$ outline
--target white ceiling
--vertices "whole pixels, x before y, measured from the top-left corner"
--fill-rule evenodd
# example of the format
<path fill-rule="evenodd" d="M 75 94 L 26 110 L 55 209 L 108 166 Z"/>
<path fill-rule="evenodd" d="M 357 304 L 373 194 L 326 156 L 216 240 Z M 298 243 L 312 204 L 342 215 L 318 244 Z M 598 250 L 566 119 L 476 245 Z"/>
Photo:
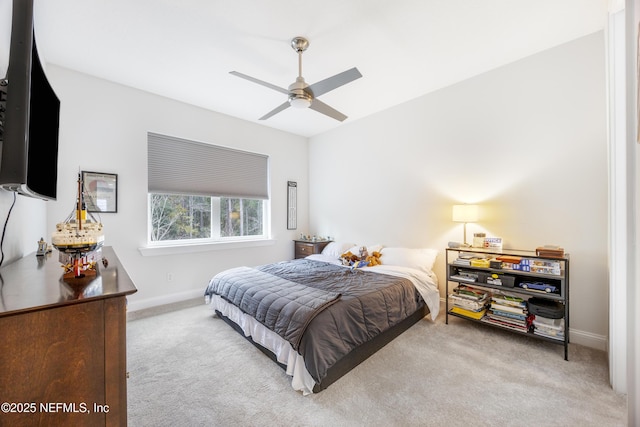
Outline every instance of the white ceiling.
<path fill-rule="evenodd" d="M 41 56 L 46 64 L 54 64 L 243 119 L 304 136 L 314 136 L 342 124 L 313 110 L 289 108 L 265 121 L 256 120 L 285 101 L 286 95 L 229 74 L 232 69 L 285 88 L 294 81 L 297 74 L 297 55 L 290 47 L 290 39 L 299 35 L 309 39 L 310 47 L 303 55 L 303 75 L 309 85 L 355 66 L 364 76 L 318 98 L 348 116 L 344 123 L 350 122 L 535 53 L 603 29 L 606 15 L 606 0 L 216 0 L 35 0 L 35 30 Z M 0 0 L 0 53 L 8 48 L 11 0 Z M 6 53 L 0 59 L 0 76 L 6 69 Z"/>

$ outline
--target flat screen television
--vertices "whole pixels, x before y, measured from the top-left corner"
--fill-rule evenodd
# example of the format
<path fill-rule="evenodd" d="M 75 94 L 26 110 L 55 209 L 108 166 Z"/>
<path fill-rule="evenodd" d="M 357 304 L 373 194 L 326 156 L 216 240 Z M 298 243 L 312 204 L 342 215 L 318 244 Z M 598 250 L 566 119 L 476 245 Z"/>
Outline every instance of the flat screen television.
<path fill-rule="evenodd" d="M 0 82 L 0 144 L 2 145 L 0 163 L 0 187 L 5 190 L 16 192 L 23 195 L 49 200 L 55 200 L 57 192 L 57 169 L 60 102 L 48 81 L 38 55 L 33 26 L 33 0 L 13 0 L 10 48 L 6 78 Z"/>

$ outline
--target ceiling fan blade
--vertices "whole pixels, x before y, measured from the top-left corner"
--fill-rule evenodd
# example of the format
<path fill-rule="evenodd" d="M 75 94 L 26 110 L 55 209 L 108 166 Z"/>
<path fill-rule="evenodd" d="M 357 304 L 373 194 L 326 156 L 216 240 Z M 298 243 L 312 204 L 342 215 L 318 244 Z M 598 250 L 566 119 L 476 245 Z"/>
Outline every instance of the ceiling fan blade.
<path fill-rule="evenodd" d="M 309 108 L 326 115 L 337 120 L 341 122 L 345 120 L 347 116 L 331 107 L 328 105 L 317 99 L 313 99 L 311 104 Z"/>
<path fill-rule="evenodd" d="M 290 105 L 288 101 L 287 101 L 282 104 L 263 116 L 258 119 L 260 120 L 265 120 L 289 107 Z"/>
<path fill-rule="evenodd" d="M 353 68 L 315 83 L 307 87 L 306 90 L 312 92 L 314 97 L 317 97 L 321 95 L 346 84 L 363 76 L 355 67 Z"/>
<path fill-rule="evenodd" d="M 286 89 L 276 86 L 272 84 L 255 78 L 236 71 L 232 71 L 229 73 L 236 76 L 253 82 L 259 84 L 277 91 L 288 95 L 289 93 L 290 92 Z"/>

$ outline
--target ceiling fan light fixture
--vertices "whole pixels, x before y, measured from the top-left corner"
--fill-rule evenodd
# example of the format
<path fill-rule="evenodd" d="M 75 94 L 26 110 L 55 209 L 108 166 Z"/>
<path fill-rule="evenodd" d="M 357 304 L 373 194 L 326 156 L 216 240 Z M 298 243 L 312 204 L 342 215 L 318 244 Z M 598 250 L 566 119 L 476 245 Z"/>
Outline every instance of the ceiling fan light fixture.
<path fill-rule="evenodd" d="M 304 108 L 308 108 L 311 104 L 311 97 L 303 95 L 298 95 L 296 96 L 291 96 L 289 99 L 289 103 L 291 107 L 302 109 Z"/>

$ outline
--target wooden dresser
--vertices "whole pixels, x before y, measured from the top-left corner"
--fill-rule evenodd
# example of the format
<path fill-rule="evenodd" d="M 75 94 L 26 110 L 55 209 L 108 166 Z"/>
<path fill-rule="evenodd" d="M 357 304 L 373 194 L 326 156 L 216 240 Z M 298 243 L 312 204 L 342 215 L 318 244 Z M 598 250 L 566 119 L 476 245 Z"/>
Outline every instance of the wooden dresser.
<path fill-rule="evenodd" d="M 27 256 L 0 269 L 0 387 L 0 425 L 25 426 L 45 425 L 52 426 L 125 426 L 127 421 L 126 354 L 126 295 L 136 292 L 136 288 L 111 247 L 102 247 L 102 257 L 108 260 L 107 268 L 99 263 L 99 273 L 82 288 L 62 282 L 62 270 L 56 250 L 44 257 Z"/>

